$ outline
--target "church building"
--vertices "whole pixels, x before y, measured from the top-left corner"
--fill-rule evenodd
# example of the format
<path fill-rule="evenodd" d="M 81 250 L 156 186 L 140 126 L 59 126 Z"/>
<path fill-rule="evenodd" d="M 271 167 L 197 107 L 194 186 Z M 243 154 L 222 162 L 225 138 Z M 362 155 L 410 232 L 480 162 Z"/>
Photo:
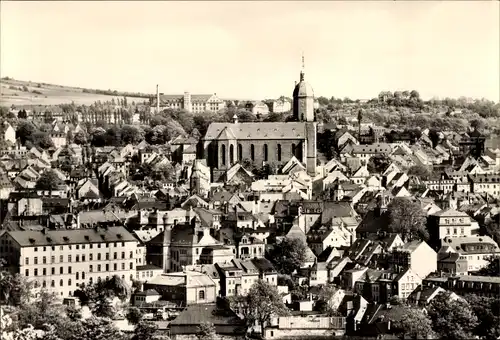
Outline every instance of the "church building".
<path fill-rule="evenodd" d="M 313 178 L 316 174 L 316 138 L 317 124 L 315 120 L 314 105 L 314 95 L 312 87 L 305 80 L 304 67 L 300 73 L 300 80 L 296 85 L 293 92 L 293 122 L 238 122 L 238 118 L 235 116 L 232 123 L 211 123 L 202 141 L 201 156 L 206 160 L 207 164 L 212 170 L 212 182 L 217 182 L 223 177 L 224 173 L 236 163 L 247 160 L 257 167 L 261 167 L 266 164 L 275 164 L 282 165 L 289 161 L 293 155 L 304 164 L 308 173 Z"/>

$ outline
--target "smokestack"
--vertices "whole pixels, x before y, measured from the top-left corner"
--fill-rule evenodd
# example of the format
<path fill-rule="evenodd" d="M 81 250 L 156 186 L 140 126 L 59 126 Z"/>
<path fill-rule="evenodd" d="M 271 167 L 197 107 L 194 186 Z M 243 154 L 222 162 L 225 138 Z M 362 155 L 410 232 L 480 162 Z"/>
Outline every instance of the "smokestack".
<path fill-rule="evenodd" d="M 156 90 L 157 97 L 156 100 L 157 98 L 156 108 L 157 112 L 155 113 L 159 113 L 160 111 L 160 99 L 159 90 L 159 86 L 157 83 Z"/>

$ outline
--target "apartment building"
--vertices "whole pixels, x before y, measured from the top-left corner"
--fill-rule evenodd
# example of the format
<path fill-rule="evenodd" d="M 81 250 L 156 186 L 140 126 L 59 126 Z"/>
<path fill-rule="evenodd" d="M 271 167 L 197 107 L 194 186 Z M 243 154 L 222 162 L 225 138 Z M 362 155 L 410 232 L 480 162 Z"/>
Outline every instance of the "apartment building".
<path fill-rule="evenodd" d="M 136 251 L 138 240 L 123 227 L 109 227 L 103 228 L 63 230 L 21 231 L 12 231 L 6 232 L 0 236 L 0 258 L 6 259 L 8 268 L 35 281 L 35 288 L 44 288 L 57 293 L 64 297 L 72 296 L 82 283 L 90 283 L 105 279 L 116 274 L 130 284 L 136 275 Z"/>

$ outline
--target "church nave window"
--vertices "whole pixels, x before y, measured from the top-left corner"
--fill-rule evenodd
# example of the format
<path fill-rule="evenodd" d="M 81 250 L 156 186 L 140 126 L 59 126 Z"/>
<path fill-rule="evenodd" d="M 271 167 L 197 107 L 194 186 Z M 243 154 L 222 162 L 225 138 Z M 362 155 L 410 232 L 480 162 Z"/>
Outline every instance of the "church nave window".
<path fill-rule="evenodd" d="M 229 152 L 229 160 L 231 166 L 234 162 L 234 146 L 232 145 L 230 145 Z"/>
<path fill-rule="evenodd" d="M 277 160 L 280 161 L 281 161 L 281 144 L 277 144 Z"/>
<path fill-rule="evenodd" d="M 222 145 L 221 148 L 221 164 L 224 165 L 226 164 L 226 149 L 225 145 Z"/>
<path fill-rule="evenodd" d="M 250 148 L 251 160 L 254 161 L 255 161 L 255 148 L 253 144 L 251 144 Z"/>
<path fill-rule="evenodd" d="M 238 160 L 240 160 L 241 161 L 243 157 L 243 152 L 241 143 L 240 145 L 239 143 L 237 147 L 238 155 Z"/>
<path fill-rule="evenodd" d="M 267 163 L 268 159 L 268 145 L 266 144 L 263 145 L 263 149 L 264 161 L 266 161 Z"/>
<path fill-rule="evenodd" d="M 294 144 L 292 144 L 291 149 L 292 156 L 295 156 L 296 150 L 296 145 Z"/>

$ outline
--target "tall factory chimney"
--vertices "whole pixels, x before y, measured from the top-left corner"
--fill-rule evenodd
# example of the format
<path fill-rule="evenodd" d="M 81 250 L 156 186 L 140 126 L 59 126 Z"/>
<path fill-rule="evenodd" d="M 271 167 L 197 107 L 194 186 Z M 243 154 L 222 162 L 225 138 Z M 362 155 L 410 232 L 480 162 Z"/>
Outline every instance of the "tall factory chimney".
<path fill-rule="evenodd" d="M 156 106 L 156 113 L 159 113 L 160 111 L 160 98 L 159 89 L 159 85 L 157 85 L 156 88 L 156 98 L 157 96 L 156 101 L 157 99 Z"/>

